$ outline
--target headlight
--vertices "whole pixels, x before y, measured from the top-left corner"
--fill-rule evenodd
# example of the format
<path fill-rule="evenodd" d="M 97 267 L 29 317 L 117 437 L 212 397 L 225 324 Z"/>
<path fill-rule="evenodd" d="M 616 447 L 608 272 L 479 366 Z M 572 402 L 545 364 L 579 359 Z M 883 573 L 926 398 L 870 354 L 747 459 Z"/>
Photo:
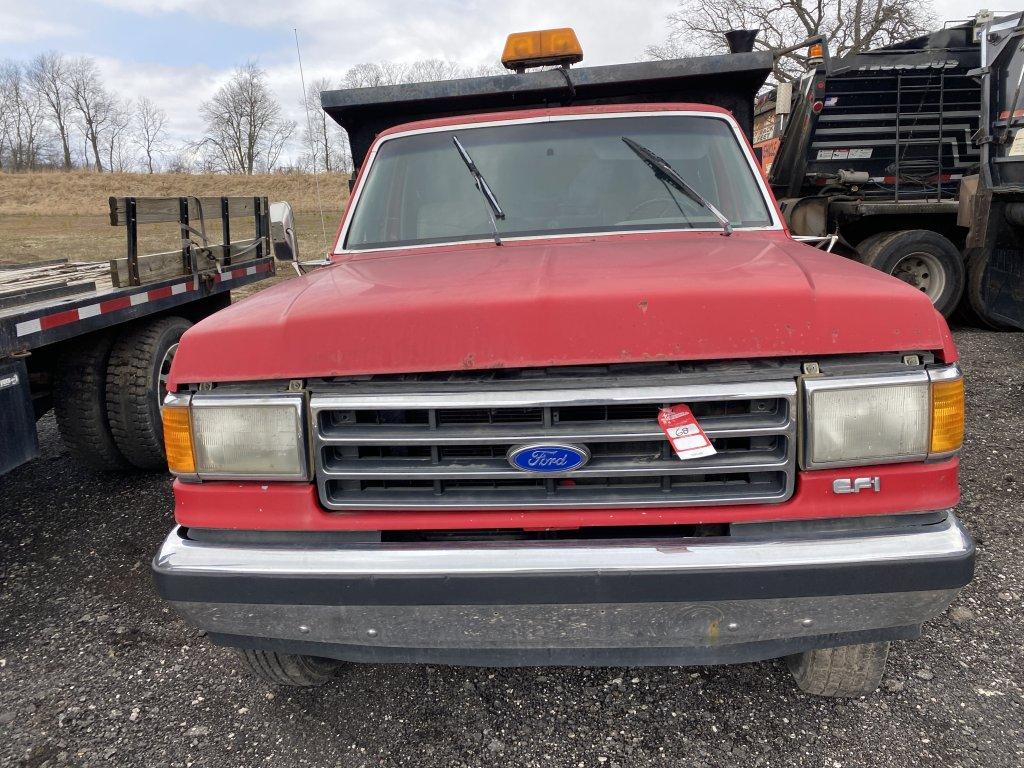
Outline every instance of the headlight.
<path fill-rule="evenodd" d="M 805 380 L 806 406 L 806 435 L 804 466 L 808 469 L 920 460 L 948 455 L 959 449 L 963 439 L 963 380 L 956 365 L 943 368 L 895 374 L 858 377 L 834 377 Z"/>
<path fill-rule="evenodd" d="M 231 396 L 200 393 L 190 397 L 171 395 L 163 409 L 165 444 L 169 467 L 172 472 L 184 477 L 220 479 L 308 480 L 303 399 L 301 395 Z"/>

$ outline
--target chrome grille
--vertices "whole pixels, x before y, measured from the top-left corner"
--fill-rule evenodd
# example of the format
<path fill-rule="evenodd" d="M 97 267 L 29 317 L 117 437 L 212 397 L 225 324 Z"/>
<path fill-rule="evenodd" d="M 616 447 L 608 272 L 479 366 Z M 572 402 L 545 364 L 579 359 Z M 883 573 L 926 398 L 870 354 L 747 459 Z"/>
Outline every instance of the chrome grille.
<path fill-rule="evenodd" d="M 787 379 L 778 381 L 688 385 L 492 390 L 493 384 L 471 392 L 379 392 L 314 395 L 311 400 L 317 479 L 321 501 L 329 509 L 474 509 L 642 507 L 780 502 L 792 495 L 795 471 L 795 381 Z M 655 419 L 661 406 L 688 403 L 719 452 L 710 457 L 684 461 L 674 456 Z M 589 463 L 575 471 L 543 475 L 523 472 L 509 465 L 505 455 L 512 446 L 549 442 L 585 444 L 593 455 Z"/>

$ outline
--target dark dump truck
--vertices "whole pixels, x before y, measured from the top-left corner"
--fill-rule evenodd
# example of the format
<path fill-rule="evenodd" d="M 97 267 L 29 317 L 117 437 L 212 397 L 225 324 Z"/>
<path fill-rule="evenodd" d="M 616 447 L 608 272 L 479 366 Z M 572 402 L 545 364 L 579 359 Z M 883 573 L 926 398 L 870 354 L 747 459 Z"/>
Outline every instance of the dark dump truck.
<path fill-rule="evenodd" d="M 938 310 L 948 317 L 960 306 L 963 312 L 991 325 L 1024 328 L 1024 229 L 1024 143 L 1021 77 L 1024 63 L 1022 13 L 999 17 L 988 14 L 917 38 L 867 52 L 829 60 L 827 53 L 792 88 L 792 98 L 777 98 L 774 111 L 786 120 L 775 151 L 775 136 L 757 135 L 772 158 L 768 177 L 790 227 L 797 236 L 837 236 L 836 250 L 895 276 L 927 293 Z"/>
<path fill-rule="evenodd" d="M 28 264 L 0 264 L 0 476 L 38 455 L 36 420 L 54 409 L 60 434 L 77 461 L 98 470 L 158 469 L 166 466 L 159 406 L 166 392 L 166 380 L 180 337 L 192 324 L 231 304 L 230 290 L 270 277 L 276 270 L 271 252 L 269 207 L 265 197 L 110 197 L 110 224 L 126 230 L 126 256 L 105 262 L 69 262 L 66 258 Z M 150 224 L 178 225 L 181 233 L 181 247 L 168 253 L 140 253 L 139 226 Z"/>

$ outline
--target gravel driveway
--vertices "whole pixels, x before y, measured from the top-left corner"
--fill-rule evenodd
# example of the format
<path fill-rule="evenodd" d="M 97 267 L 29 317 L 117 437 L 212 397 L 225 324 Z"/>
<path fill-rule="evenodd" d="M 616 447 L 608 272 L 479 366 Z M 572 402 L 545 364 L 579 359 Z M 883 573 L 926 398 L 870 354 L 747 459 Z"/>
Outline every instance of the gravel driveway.
<path fill-rule="evenodd" d="M 822 700 L 799 694 L 779 661 L 720 668 L 466 669 L 438 666 L 354 666 L 325 690 L 275 692 L 243 674 L 230 651 L 214 647 L 165 608 L 154 593 L 147 564 L 172 522 L 169 482 L 162 475 L 96 476 L 77 468 L 65 452 L 49 416 L 41 424 L 42 457 L 0 481 L 0 766 L 352 766 L 402 765 L 673 766 L 1014 766 L 1024 764 L 1024 616 L 1024 531 L 1022 457 L 1024 358 L 1023 335 L 966 330 L 956 333 L 968 379 L 968 440 L 963 464 L 961 516 L 979 541 L 978 577 L 948 614 L 928 624 L 920 641 L 894 644 L 889 673 L 880 691 L 857 701 Z"/>

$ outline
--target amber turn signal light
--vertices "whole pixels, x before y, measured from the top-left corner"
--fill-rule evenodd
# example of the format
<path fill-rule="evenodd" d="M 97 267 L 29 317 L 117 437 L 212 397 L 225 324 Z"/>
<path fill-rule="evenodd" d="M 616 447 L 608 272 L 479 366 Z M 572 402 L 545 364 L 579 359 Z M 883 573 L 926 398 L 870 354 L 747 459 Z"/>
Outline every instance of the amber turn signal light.
<path fill-rule="evenodd" d="M 581 61 L 583 57 L 582 48 L 573 29 L 569 28 L 553 29 L 510 34 L 506 41 L 501 60 L 506 68 L 519 72 L 523 71 L 526 67 L 533 67 L 558 64 L 567 65 Z"/>
<path fill-rule="evenodd" d="M 164 406 L 161 411 L 162 417 L 165 448 L 168 466 L 171 472 L 175 474 L 195 474 L 196 470 L 192 438 L 190 411 L 188 407 L 174 406 Z"/>
<path fill-rule="evenodd" d="M 933 381 L 931 390 L 932 408 L 930 453 L 935 454 L 949 453 L 960 448 L 964 438 L 964 382 L 962 378 L 945 381 Z"/>

